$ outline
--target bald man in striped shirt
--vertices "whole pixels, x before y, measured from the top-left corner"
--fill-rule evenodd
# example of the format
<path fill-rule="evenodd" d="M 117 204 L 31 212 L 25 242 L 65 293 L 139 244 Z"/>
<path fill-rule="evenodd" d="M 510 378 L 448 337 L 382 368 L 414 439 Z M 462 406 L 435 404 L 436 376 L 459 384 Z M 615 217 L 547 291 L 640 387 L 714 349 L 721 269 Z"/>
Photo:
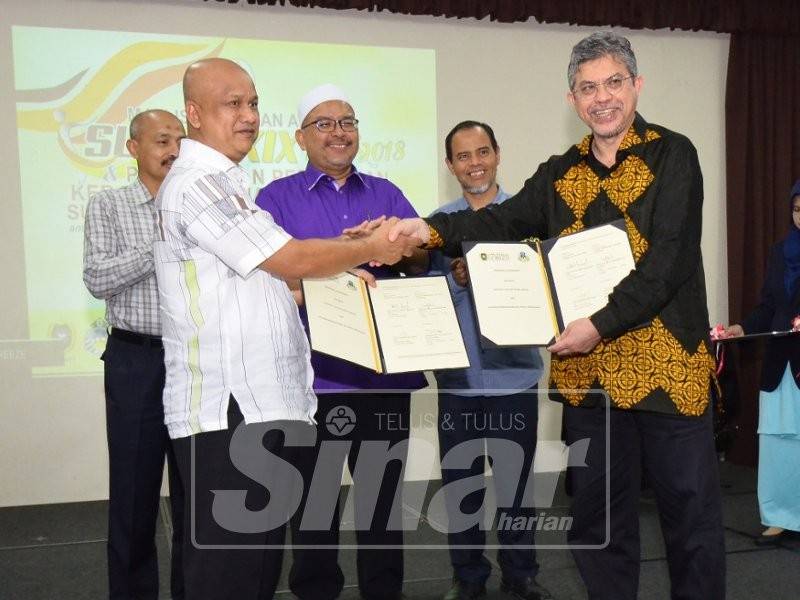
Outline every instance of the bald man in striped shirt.
<path fill-rule="evenodd" d="M 165 417 L 182 475 L 188 480 L 187 506 L 193 534 L 184 546 L 187 595 L 192 598 L 272 598 L 279 577 L 286 520 L 303 487 L 289 463 L 292 444 L 314 442 L 313 416 L 317 407 L 309 347 L 287 279 L 329 276 L 371 260 L 393 265 L 421 243 L 410 237 L 388 242 L 389 221 L 358 238 L 295 240 L 254 204 L 249 192 L 249 176 L 239 165 L 257 139 L 260 123 L 257 94 L 251 77 L 237 64 L 225 59 L 206 59 L 189 66 L 183 79 L 189 135 L 156 200 L 158 228 L 155 256 L 164 327 L 167 379 L 164 397 Z"/>

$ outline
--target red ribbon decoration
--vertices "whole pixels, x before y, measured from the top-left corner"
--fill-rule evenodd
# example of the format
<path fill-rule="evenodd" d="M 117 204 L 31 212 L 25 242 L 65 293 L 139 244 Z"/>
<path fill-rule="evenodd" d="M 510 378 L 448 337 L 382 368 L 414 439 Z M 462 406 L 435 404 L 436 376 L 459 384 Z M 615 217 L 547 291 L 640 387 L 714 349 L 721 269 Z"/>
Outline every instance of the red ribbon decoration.
<path fill-rule="evenodd" d="M 725 334 L 725 327 L 721 324 L 717 323 L 710 331 L 710 339 L 714 342 L 716 361 L 717 365 L 716 370 L 716 375 L 720 377 L 725 365 L 725 354 L 724 345 L 719 341 L 727 337 Z M 800 316 L 797 316 L 798 324 L 800 324 Z"/>

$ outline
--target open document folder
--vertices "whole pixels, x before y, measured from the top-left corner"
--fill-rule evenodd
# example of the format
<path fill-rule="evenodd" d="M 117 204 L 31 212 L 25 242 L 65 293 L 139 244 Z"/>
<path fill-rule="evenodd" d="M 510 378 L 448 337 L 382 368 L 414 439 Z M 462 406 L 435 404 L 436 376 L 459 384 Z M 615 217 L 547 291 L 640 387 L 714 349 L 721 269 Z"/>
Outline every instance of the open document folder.
<path fill-rule="evenodd" d="M 347 272 L 335 277 L 323 279 L 304 279 L 302 285 L 309 325 L 311 344 L 313 350 L 349 361 L 381 373 L 395 373 L 436 369 L 463 368 L 470 366 L 447 281 L 444 276 L 424 277 L 407 277 L 378 280 L 375 288 L 369 288 L 363 280 Z"/>
<path fill-rule="evenodd" d="M 634 269 L 635 265 L 624 222 L 620 220 L 541 242 L 464 242 L 463 246 L 482 347 L 549 345 L 570 321 L 589 316 L 607 304 L 608 296 L 616 285 Z"/>

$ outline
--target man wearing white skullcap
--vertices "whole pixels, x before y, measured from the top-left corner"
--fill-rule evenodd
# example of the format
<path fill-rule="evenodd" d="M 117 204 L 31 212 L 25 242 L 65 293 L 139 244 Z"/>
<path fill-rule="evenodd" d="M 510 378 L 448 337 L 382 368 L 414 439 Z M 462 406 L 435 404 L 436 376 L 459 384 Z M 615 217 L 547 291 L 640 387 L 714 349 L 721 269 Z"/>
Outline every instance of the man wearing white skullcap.
<path fill-rule="evenodd" d="M 306 478 L 306 495 L 313 472 L 326 479 L 326 487 L 315 481 L 315 497 L 304 503 L 292 521 L 293 543 L 310 549 L 296 548 L 288 585 L 300 600 L 332 600 L 340 594 L 345 580 L 336 559 L 339 534 L 339 506 L 332 509 L 332 518 L 313 525 L 302 519 L 305 507 L 319 501 L 316 492 L 324 486 L 332 499 L 338 499 L 343 456 L 319 451 L 324 440 L 351 441 L 348 462 L 354 482 L 359 589 L 366 600 L 393 600 L 401 596 L 403 574 L 402 535 L 402 509 L 391 510 L 402 478 L 408 435 L 410 392 L 427 385 L 421 373 L 382 375 L 337 358 L 311 353 L 315 375 L 314 387 L 319 399 L 316 447 L 297 449 L 300 456 L 296 465 Z M 401 218 L 417 214 L 402 192 L 388 180 L 360 172 L 353 164 L 359 148 L 359 122 L 347 95 L 336 85 L 326 84 L 312 89 L 298 102 L 299 127 L 294 137 L 309 158 L 306 170 L 272 182 L 259 192 L 256 203 L 271 214 L 278 225 L 296 238 L 340 235 L 342 230 L 382 216 Z M 375 443 L 388 456 L 377 473 L 358 471 L 354 468 L 363 441 L 373 444 L 364 456 L 375 454 Z M 427 271 L 427 253 L 421 250 L 398 266 L 405 272 Z M 348 414 L 357 425 L 345 433 L 327 425 L 330 415 Z M 361 272 L 364 279 L 398 277 L 398 269 L 386 267 L 368 268 Z M 301 316 L 307 325 L 305 311 L 301 305 Z M 308 517 L 320 512 L 310 508 Z M 379 491 L 372 484 L 382 481 Z M 363 549 L 364 545 L 386 547 Z M 295 295 L 303 304 L 299 289 Z"/>
<path fill-rule="evenodd" d="M 309 91 L 300 101 L 298 105 L 298 122 L 302 124 L 310 112 L 318 106 L 325 102 L 332 101 L 339 101 L 350 105 L 349 99 L 343 90 L 337 86 L 332 84 L 323 84 Z"/>

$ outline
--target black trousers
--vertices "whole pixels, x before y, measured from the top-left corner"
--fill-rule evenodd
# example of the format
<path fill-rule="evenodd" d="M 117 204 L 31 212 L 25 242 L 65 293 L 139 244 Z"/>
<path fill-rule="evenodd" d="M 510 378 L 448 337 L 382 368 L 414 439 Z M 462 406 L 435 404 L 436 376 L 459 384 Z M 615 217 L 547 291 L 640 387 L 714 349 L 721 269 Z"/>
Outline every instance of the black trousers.
<path fill-rule="evenodd" d="M 109 518 L 107 551 L 108 561 L 109 595 L 112 600 L 158 599 L 158 565 L 154 535 L 159 512 L 160 493 L 165 455 L 169 464 L 169 486 L 173 520 L 171 588 L 172 598 L 184 599 L 181 552 L 182 547 L 183 491 L 164 421 L 162 398 L 165 376 L 164 357 L 162 348 L 144 346 L 110 337 L 104 355 L 107 436 L 109 456 Z"/>
<path fill-rule="evenodd" d="M 447 492 L 454 487 L 449 485 L 464 479 L 483 480 L 485 454 L 489 455 L 494 474 L 493 481 L 498 498 L 514 498 L 511 502 L 497 506 L 497 538 L 502 547 L 498 550 L 497 559 L 505 580 L 517 581 L 536 576 L 539 569 L 534 550 L 534 529 L 514 529 L 509 524 L 520 518 L 529 519 L 536 514 L 533 506 L 524 506 L 523 493 L 533 462 L 537 439 L 538 411 L 538 399 L 535 385 L 531 390 L 507 396 L 478 396 L 468 397 L 439 392 L 439 444 L 442 461 L 457 446 L 472 443 L 486 444 L 486 450 L 469 465 L 463 468 L 442 468 L 442 479 L 451 525 L 456 514 L 483 516 L 484 490 L 475 491 L 463 497 L 452 498 Z M 485 532 L 478 524 L 461 531 L 448 532 L 449 551 L 455 578 L 472 583 L 484 583 L 490 575 L 491 566 L 484 554 Z M 522 460 L 519 472 L 512 468 L 514 461 L 514 451 L 520 451 Z M 510 442 L 513 449 L 508 448 L 503 442 Z"/>
<path fill-rule="evenodd" d="M 231 397 L 227 411 L 228 429 L 201 433 L 173 440 L 177 463 L 186 488 L 184 563 L 186 598 L 193 600 L 265 600 L 273 598 L 280 576 L 286 525 L 290 515 L 299 505 L 302 494 L 302 479 L 288 461 L 294 446 L 300 440 L 313 443 L 314 427 L 308 423 L 296 421 L 245 424 L 235 399 Z"/>
<path fill-rule="evenodd" d="M 391 449 L 408 438 L 410 393 L 338 393 L 318 395 L 317 427 L 318 439 L 314 447 L 299 449 L 295 457 L 295 464 L 306 480 L 302 507 L 291 521 L 292 542 L 295 546 L 289 580 L 291 591 L 302 600 L 332 600 L 342 592 L 344 577 L 337 561 L 340 522 L 338 496 L 341 485 L 341 471 L 345 454 L 353 480 L 354 507 L 356 519 L 357 563 L 358 582 L 362 597 L 370 600 L 396 596 L 402 590 L 403 572 L 403 554 L 402 509 L 400 496 L 407 448 L 399 445 L 395 450 L 402 449 L 402 460 L 390 460 L 376 475 L 375 469 L 357 465 L 360 451 L 368 446 L 367 458 L 374 458 L 385 449 Z M 321 445 L 326 441 L 352 442 L 349 450 L 321 452 Z M 315 507 L 330 504 L 334 509 L 324 513 L 324 522 L 311 523 L 311 517 L 322 514 Z M 313 500 L 309 503 L 309 490 L 313 481 Z M 312 504 L 322 498 L 332 500 L 318 505 Z M 367 546 L 385 546 L 385 548 L 361 548 Z M 351 419 L 355 427 L 345 427 Z"/>
<path fill-rule="evenodd" d="M 725 557 L 718 466 L 714 444 L 710 411 L 700 419 L 639 411 L 610 410 L 610 436 L 606 435 L 606 408 L 577 408 L 565 406 L 564 413 L 568 445 L 589 438 L 586 467 L 570 467 L 569 474 L 573 488 L 572 528 L 568 535 L 574 557 L 591 600 L 635 600 L 638 594 L 640 551 L 638 507 L 642 469 L 655 494 L 666 551 L 671 584 L 671 597 L 675 600 L 722 600 L 725 596 Z M 610 462 L 606 461 L 606 441 L 610 443 Z M 610 499 L 606 498 L 606 483 L 610 484 Z M 577 545 L 603 547 L 580 549 Z M 610 520 L 610 532 L 607 527 L 606 518 Z"/>

